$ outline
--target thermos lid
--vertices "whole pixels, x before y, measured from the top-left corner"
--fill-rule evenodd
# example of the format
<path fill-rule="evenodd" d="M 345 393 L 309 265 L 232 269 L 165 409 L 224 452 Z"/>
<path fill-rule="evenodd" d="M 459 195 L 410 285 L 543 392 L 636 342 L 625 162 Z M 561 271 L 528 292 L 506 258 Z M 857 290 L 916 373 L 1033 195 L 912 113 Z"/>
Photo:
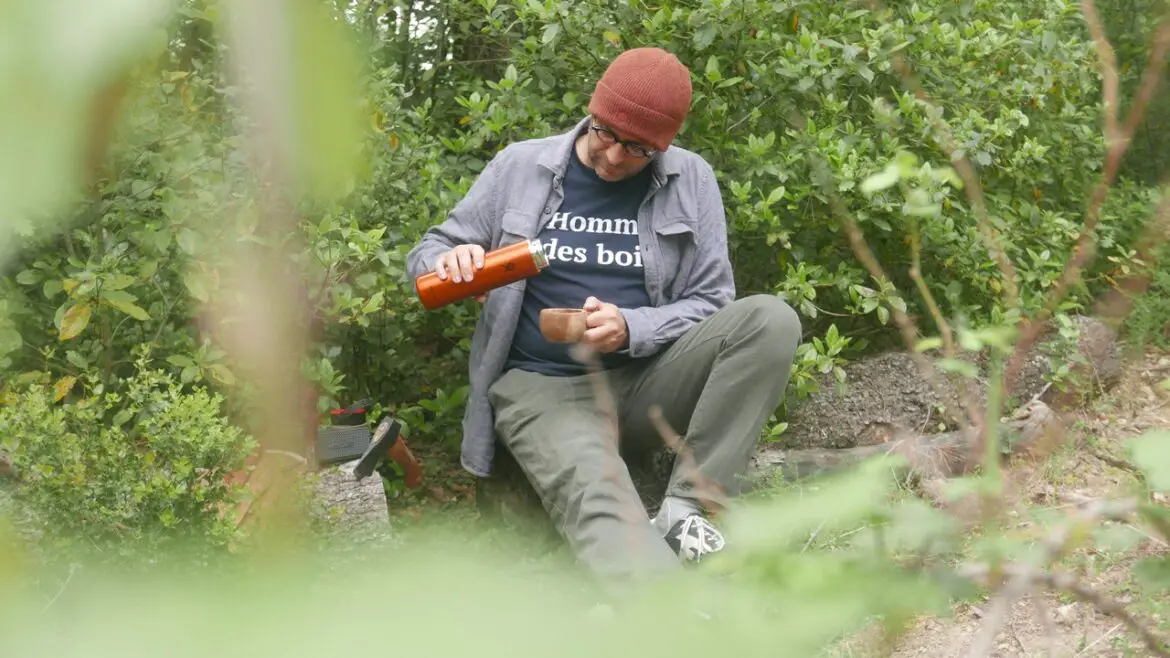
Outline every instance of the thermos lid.
<path fill-rule="evenodd" d="M 539 239 L 533 239 L 529 241 L 529 247 L 534 263 L 538 270 L 542 270 L 548 267 L 549 263 L 547 256 Z"/>

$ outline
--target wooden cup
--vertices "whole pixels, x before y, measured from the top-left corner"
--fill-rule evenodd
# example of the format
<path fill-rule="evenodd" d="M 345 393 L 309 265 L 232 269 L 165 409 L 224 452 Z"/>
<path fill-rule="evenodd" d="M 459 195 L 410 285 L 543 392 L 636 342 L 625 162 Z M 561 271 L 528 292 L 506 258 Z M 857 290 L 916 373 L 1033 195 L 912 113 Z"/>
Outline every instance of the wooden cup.
<path fill-rule="evenodd" d="M 586 323 L 586 313 L 583 309 L 575 308 L 547 308 L 541 310 L 539 323 L 542 335 L 549 341 L 555 343 L 577 343 L 582 339 L 587 328 Z"/>

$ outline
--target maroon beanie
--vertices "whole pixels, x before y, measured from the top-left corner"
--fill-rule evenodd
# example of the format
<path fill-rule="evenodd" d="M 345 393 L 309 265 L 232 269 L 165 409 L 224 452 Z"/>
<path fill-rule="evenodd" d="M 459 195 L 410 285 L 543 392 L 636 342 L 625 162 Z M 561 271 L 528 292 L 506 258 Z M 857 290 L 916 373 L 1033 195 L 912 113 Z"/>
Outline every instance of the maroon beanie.
<path fill-rule="evenodd" d="M 666 150 L 683 124 L 692 101 L 692 89 L 689 71 L 674 55 L 658 48 L 636 48 L 624 52 L 613 61 L 598 81 L 588 109 L 590 114 L 601 123 L 616 130 L 634 140 L 660 151 Z"/>

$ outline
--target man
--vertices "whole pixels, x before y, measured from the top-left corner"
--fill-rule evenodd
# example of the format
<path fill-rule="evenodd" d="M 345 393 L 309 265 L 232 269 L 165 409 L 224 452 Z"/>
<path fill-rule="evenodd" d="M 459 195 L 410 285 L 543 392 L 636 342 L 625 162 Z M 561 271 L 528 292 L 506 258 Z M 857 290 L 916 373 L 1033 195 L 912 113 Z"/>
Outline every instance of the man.
<path fill-rule="evenodd" d="M 429 231 L 407 258 L 411 278 L 432 271 L 455 280 L 473 279 L 487 251 L 528 238 L 542 241 L 550 266 L 533 278 L 493 290 L 486 297 L 470 351 L 470 392 L 464 422 L 462 465 L 477 476 L 488 476 L 496 437 L 513 454 L 579 559 L 597 572 L 620 575 L 667 571 L 723 547 L 724 539 L 704 517 L 705 503 L 736 492 L 764 424 L 782 399 L 801 331 L 796 313 L 776 296 L 762 295 L 737 300 L 727 249 L 725 212 L 713 170 L 700 156 L 671 144 L 688 113 L 692 95 L 689 71 L 671 54 L 656 48 L 636 48 L 619 55 L 598 81 L 585 118 L 566 134 L 511 144 L 494 157 L 446 220 Z M 669 425 L 682 434 L 684 444 L 658 515 L 650 520 L 636 493 L 609 420 L 607 406 L 614 411 L 621 446 L 662 439 L 650 417 L 656 405 Z M 574 349 L 545 341 L 537 324 L 541 308 L 578 306 L 588 311 L 584 346 L 598 356 L 609 390 L 600 393 Z"/>

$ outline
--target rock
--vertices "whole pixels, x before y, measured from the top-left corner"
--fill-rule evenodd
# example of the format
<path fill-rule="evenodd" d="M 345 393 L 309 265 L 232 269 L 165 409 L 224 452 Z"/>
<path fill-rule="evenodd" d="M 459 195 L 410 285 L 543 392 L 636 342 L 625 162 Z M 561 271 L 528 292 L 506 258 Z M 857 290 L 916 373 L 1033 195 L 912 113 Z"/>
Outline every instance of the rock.
<path fill-rule="evenodd" d="M 1115 331 L 1102 321 L 1090 317 L 1076 316 L 1068 328 L 1071 339 L 1067 349 L 1062 349 L 1060 332 L 1055 328 L 1050 329 L 1043 343 L 1037 345 L 1033 351 L 1042 354 L 1058 364 L 1062 358 L 1067 358 L 1070 366 L 1070 373 L 1065 381 L 1059 382 L 1048 390 L 1041 399 L 1058 408 L 1070 408 L 1079 406 L 1108 390 L 1120 380 L 1123 368 L 1122 352 Z M 1053 370 L 1049 367 L 1045 375 Z"/>
<path fill-rule="evenodd" d="M 1065 409 L 1079 406 L 1116 384 L 1122 373 L 1122 355 L 1116 332 L 1105 323 L 1095 318 L 1084 316 L 1073 316 L 1067 325 L 1059 326 L 1051 321 L 1024 358 L 1010 393 L 1022 402 L 1039 393 L 1042 400 L 1056 408 Z M 1068 362 L 1069 371 L 1053 380 L 1053 374 L 1058 372 L 1061 364 Z"/>

